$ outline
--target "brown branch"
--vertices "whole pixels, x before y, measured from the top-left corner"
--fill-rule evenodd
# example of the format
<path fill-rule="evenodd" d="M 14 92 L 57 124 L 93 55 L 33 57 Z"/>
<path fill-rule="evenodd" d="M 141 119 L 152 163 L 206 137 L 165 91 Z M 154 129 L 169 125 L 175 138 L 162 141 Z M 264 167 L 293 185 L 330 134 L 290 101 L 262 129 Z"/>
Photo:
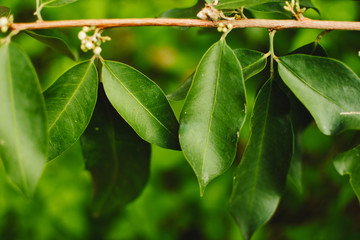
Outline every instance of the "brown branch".
<path fill-rule="evenodd" d="M 281 30 L 279 29 L 300 28 L 312 29 L 335 30 L 345 30 L 360 31 L 360 22 L 333 21 L 317 20 L 313 20 L 305 18 L 302 20 L 279 20 L 257 19 L 250 19 L 227 21 L 229 20 L 216 22 L 196 19 L 183 19 L 161 18 L 131 18 L 129 19 L 95 19 L 73 20 L 50 21 L 27 23 L 14 23 L 10 26 L 14 30 L 32 30 L 39 29 L 62 28 L 89 26 L 96 26 L 100 28 L 126 27 L 145 26 L 173 26 L 196 27 L 217 27 L 220 22 L 227 24 L 232 24 L 234 28 L 263 28 Z"/>

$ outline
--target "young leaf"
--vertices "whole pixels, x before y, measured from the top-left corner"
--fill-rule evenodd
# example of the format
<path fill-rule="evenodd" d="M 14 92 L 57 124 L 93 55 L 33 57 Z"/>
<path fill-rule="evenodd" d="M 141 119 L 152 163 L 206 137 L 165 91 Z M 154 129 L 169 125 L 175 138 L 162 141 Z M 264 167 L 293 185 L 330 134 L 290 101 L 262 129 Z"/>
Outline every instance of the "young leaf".
<path fill-rule="evenodd" d="M 257 74 L 262 71 L 265 67 L 267 62 L 267 55 L 263 53 L 248 49 L 241 48 L 237 49 L 233 49 L 235 54 L 241 64 L 243 72 L 244 80 L 246 80 Z M 185 99 L 193 81 L 194 73 L 188 77 L 183 83 L 180 87 L 173 92 L 167 95 L 167 99 L 174 101 L 180 101 Z"/>
<path fill-rule="evenodd" d="M 36 33 L 31 31 L 25 31 L 26 34 L 39 41 L 53 49 L 58 52 L 66 56 L 75 61 L 77 60 L 77 58 L 74 53 L 66 43 L 61 39 L 56 37 L 50 36 L 45 35 Z"/>
<path fill-rule="evenodd" d="M 144 75 L 135 69 L 125 64 L 111 61 L 103 61 L 102 77 L 106 94 L 112 104 L 122 117 L 128 122 L 141 138 L 153 144 L 166 148 L 175 149 L 179 149 L 178 134 L 178 123 L 169 103 L 160 87 Z"/>
<path fill-rule="evenodd" d="M 197 18 L 196 16 L 199 11 L 204 7 L 204 1 L 202 0 L 198 0 L 198 1 L 194 6 L 187 8 L 179 8 L 171 9 L 161 14 L 160 18 Z"/>
<path fill-rule="evenodd" d="M 5 17 L 3 16 L 8 17 L 10 13 L 10 8 L 4 6 L 0 6 L 0 17 Z"/>
<path fill-rule="evenodd" d="M 79 0 L 42 0 L 42 3 L 43 7 L 58 7 L 63 6 L 77 1 Z"/>
<path fill-rule="evenodd" d="M 50 136 L 50 147 L 49 158 L 50 160 L 58 156 L 78 140 L 86 128 L 89 123 L 96 103 L 98 82 L 98 77 L 96 69 L 92 61 L 86 61 L 73 67 L 62 75 L 51 87 L 44 92 L 49 122 L 48 129 Z"/>
<path fill-rule="evenodd" d="M 360 146 L 358 146 L 346 152 L 340 154 L 335 157 L 334 161 L 334 165 L 339 174 L 344 175 L 349 175 L 350 179 L 350 183 L 359 201 L 360 201 Z"/>
<path fill-rule="evenodd" d="M 289 106 L 288 99 L 270 79 L 261 89 L 256 99 L 253 114 L 251 120 L 251 136 L 239 166 L 235 171 L 233 192 L 230 201 L 230 210 L 237 222 L 241 230 L 244 239 L 250 239 L 253 233 L 262 225 L 269 220 L 275 211 L 286 183 L 286 178 L 292 156 L 293 144 L 293 134 L 290 119 L 288 116 Z"/>
<path fill-rule="evenodd" d="M 245 90 L 242 70 L 239 62 L 235 54 L 230 47 L 226 44 L 225 40 L 220 40 L 209 48 L 198 65 L 191 88 L 189 92 L 180 117 L 180 142 L 184 155 L 192 167 L 199 181 L 201 196 L 209 182 L 226 171 L 231 165 L 234 160 L 239 132 L 244 120 L 245 114 Z"/>
<path fill-rule="evenodd" d="M 47 160 L 48 142 L 46 123 L 45 105 L 36 73 L 29 59 L 26 54 L 16 46 L 12 44 L 6 44 L 0 48 L 0 150 L 0 156 L 9 179 L 27 195 L 32 193 L 42 172 L 44 165 Z"/>
<path fill-rule="evenodd" d="M 347 129 L 360 129 L 360 101 L 358 97 L 360 93 L 360 80 L 352 70 L 342 63 L 334 59 L 298 54 L 300 55 L 291 55 L 278 58 L 278 67 L 280 75 L 283 80 L 292 91 L 307 108 L 314 118 L 320 130 L 327 135 L 331 135 Z"/>
<path fill-rule="evenodd" d="M 92 207 L 94 216 L 105 216 L 115 212 L 137 197 L 142 191 L 149 177 L 150 157 L 150 144 L 142 140 L 120 116 L 107 100 L 104 92 L 99 89 L 99 96 L 91 122 L 80 139 L 87 168 L 91 173 L 94 185 L 94 193 Z"/>

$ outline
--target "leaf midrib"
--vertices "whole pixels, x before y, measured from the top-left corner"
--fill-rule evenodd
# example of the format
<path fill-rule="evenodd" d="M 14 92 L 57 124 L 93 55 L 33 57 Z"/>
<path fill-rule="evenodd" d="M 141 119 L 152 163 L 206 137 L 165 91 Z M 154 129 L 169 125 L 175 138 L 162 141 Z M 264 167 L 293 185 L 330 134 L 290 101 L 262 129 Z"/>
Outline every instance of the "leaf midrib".
<path fill-rule="evenodd" d="M 126 91 L 129 95 L 131 95 L 140 106 L 154 119 L 167 131 L 176 138 L 176 134 L 175 134 L 170 130 L 157 118 L 148 110 L 134 94 L 127 88 L 115 74 L 111 69 L 105 61 L 104 64 L 111 74 L 120 84 Z"/>
<path fill-rule="evenodd" d="M 58 121 L 62 115 L 66 112 L 67 108 L 71 102 L 72 102 L 79 90 L 83 84 L 92 66 L 92 62 L 90 62 L 88 67 L 83 77 L 79 83 L 75 90 L 71 96 L 68 100 L 64 107 L 60 112 L 48 129 L 49 133 L 51 130 Z"/>

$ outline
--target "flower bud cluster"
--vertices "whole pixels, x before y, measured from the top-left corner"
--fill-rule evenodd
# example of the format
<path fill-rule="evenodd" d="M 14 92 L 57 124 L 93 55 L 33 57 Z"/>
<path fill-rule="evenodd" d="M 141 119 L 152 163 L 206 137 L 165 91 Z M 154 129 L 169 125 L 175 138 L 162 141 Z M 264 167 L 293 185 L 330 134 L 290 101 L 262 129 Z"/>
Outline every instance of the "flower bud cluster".
<path fill-rule="evenodd" d="M 101 36 L 101 30 L 96 28 L 97 27 L 88 27 L 86 26 L 82 28 L 82 30 L 78 33 L 78 37 L 80 41 L 81 39 L 81 50 L 85 52 L 92 50 L 95 55 L 99 56 L 102 50 L 101 45 L 101 43 L 112 40 L 111 39 L 111 38 L 107 36 Z M 91 33 L 92 31 L 92 34 L 88 35 L 89 31 Z"/>
<path fill-rule="evenodd" d="M 306 8 L 301 8 L 299 2 L 300 1 L 291 0 L 291 3 L 290 3 L 287 1 L 285 1 L 285 4 L 284 9 L 292 13 L 297 19 L 301 19 L 303 17 L 302 15 L 306 10 Z"/>
<path fill-rule="evenodd" d="M 0 28 L 1 32 L 6 33 L 8 30 L 10 26 L 13 22 L 13 15 L 11 15 L 8 17 L 4 16 L 0 18 Z"/>
<path fill-rule="evenodd" d="M 223 23 L 219 23 L 217 30 L 218 32 L 222 32 L 224 33 L 228 32 L 232 30 L 233 26 L 232 24 L 229 24 L 225 26 L 225 24 Z"/>

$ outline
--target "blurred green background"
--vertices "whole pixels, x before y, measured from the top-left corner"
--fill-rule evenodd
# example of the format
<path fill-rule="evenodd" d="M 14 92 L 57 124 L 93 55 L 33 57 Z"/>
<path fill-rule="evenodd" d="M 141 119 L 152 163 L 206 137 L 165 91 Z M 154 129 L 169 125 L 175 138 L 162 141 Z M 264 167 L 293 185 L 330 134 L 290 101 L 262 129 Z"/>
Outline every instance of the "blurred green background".
<path fill-rule="evenodd" d="M 129 205 L 112 221 L 107 223 L 102 239 L 170 239 L 230 239 L 241 239 L 240 233 L 228 210 L 228 202 L 232 186 L 232 169 L 209 185 L 204 197 L 200 198 L 196 178 L 181 152 L 162 149 L 153 145 L 152 151 L 150 179 L 141 196 Z M 255 234 L 254 239 L 288 239 L 292 240 L 315 239 L 333 240 L 342 239 L 360 239 L 360 207 L 346 177 L 339 176 L 333 167 L 332 160 L 335 155 L 354 146 L 360 139 L 356 132 L 348 132 L 335 137 L 327 137 L 320 133 L 313 122 L 300 137 L 303 154 L 303 189 L 301 193 L 289 185 L 273 219 Z M 10 240 L 15 239 L 90 239 L 99 226 L 90 220 L 88 210 L 91 199 L 91 176 L 85 169 L 79 144 L 75 144 L 70 150 L 47 164 L 33 199 L 25 199 L 14 191 L 7 182 L 1 170 L 0 175 L 0 239 Z M 106 59 L 124 62 L 138 69 L 160 85 L 166 93 L 170 93 L 193 72 L 202 55 L 221 36 L 216 30 L 186 29 L 167 27 L 110 28 L 102 34 L 112 36 L 112 41 L 103 45 L 102 56 Z M 163 12 L 171 8 L 188 7 L 195 4 L 196 0 L 131 0 L 80 0 L 73 4 L 59 8 L 48 8 L 43 10 L 43 19 L 48 20 L 67 19 L 157 17 Z M 20 34 L 13 39 L 30 55 L 43 86 L 50 84 L 75 63 L 24 34 Z M 324 36 L 321 42 L 329 56 L 343 61 L 360 76 L 359 40 L 360 32 L 334 31 Z M 321 19 L 360 21 L 360 3 L 356 1 L 312 0 L 321 13 L 320 17 L 314 10 L 309 10 L 305 15 L 312 18 Z M 232 31 L 226 39 L 232 48 L 244 47 L 264 52 L 268 52 L 268 31 L 264 29 L 238 29 Z M 280 30 L 275 37 L 275 53 L 280 56 L 314 40 L 321 30 Z M 11 8 L 16 22 L 34 21 L 35 0 L 0 0 L 0 4 Z M 250 109 L 259 86 L 269 75 L 269 70 L 265 71 L 247 82 Z M 79 29 L 61 29 L 70 46 L 78 51 L 80 44 L 76 36 Z M 241 136 L 241 148 L 245 147 L 249 132 L 246 126 Z M 254 13 L 259 18 L 285 18 L 276 14 Z M 183 102 L 171 102 L 175 112 L 179 116 Z M 79 52 L 79 59 L 85 59 L 92 56 Z"/>

